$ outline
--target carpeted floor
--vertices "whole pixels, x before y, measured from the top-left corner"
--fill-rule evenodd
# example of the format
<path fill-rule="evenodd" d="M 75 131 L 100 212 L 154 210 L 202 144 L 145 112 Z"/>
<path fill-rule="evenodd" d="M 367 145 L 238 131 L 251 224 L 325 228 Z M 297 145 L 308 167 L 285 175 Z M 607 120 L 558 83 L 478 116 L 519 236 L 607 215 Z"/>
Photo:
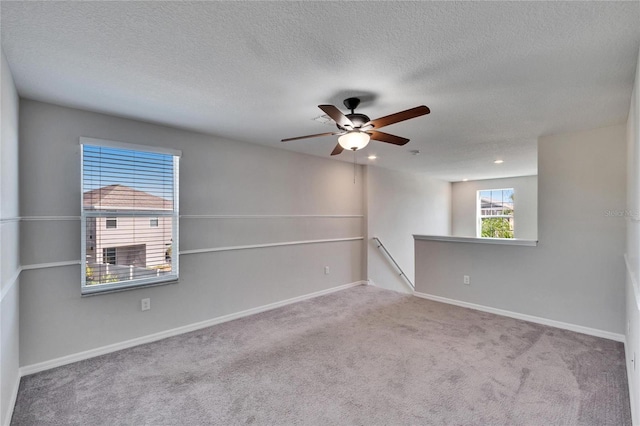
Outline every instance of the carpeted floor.
<path fill-rule="evenodd" d="M 12 425 L 343 425 L 631 425 L 623 345 L 616 342 L 434 302 L 368 286 L 360 286 L 256 315 L 22 378 Z"/>

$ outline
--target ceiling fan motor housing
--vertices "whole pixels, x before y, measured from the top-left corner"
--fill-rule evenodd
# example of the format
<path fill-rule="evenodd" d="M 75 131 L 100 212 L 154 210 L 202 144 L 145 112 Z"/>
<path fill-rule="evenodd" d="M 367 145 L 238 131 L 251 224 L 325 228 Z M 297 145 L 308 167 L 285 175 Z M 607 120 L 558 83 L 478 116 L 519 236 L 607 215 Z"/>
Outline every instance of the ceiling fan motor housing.
<path fill-rule="evenodd" d="M 349 128 L 342 127 L 338 124 L 336 124 L 339 129 L 345 131 L 357 129 L 361 128 L 364 124 L 369 122 L 370 121 L 369 117 L 363 114 L 355 113 L 345 115 L 353 124 L 353 129 Z"/>

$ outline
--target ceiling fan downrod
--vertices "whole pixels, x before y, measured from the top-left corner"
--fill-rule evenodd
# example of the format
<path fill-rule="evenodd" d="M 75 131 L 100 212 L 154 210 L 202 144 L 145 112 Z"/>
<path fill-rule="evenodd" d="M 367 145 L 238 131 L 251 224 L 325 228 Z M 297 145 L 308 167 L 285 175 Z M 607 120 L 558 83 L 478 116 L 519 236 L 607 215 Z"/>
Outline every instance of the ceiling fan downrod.
<path fill-rule="evenodd" d="M 351 97 L 353 98 L 348 98 L 343 101 L 343 103 L 347 109 L 351 111 L 351 114 L 355 114 L 354 110 L 358 107 L 360 103 L 360 99 L 359 98 Z"/>

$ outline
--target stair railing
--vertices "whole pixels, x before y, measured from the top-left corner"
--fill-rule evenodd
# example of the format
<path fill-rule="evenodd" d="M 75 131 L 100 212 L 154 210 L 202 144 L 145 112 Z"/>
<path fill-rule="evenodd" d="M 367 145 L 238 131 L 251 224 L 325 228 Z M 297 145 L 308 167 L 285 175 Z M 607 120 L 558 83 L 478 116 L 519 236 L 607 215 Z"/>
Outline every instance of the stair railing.
<path fill-rule="evenodd" d="M 404 272 L 384 245 L 378 237 L 371 238 L 375 241 L 379 249 L 382 249 L 386 256 L 395 266 L 400 275 L 404 278 L 412 290 L 415 290 L 415 287 L 413 283 Z"/>

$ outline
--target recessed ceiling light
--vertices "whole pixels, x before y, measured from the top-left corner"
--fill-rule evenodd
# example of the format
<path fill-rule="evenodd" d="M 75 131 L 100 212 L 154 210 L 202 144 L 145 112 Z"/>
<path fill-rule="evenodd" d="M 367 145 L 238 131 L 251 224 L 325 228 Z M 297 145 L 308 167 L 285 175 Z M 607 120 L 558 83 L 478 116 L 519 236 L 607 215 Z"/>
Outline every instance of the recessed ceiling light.
<path fill-rule="evenodd" d="M 377 156 L 376 155 L 370 155 L 367 157 L 369 160 L 373 160 L 377 159 Z"/>
<path fill-rule="evenodd" d="M 497 164 L 501 164 L 505 161 L 504 160 L 498 159 L 499 160 L 495 160 L 494 163 Z"/>
<path fill-rule="evenodd" d="M 461 181 L 466 182 L 469 180 L 466 178 Z"/>

